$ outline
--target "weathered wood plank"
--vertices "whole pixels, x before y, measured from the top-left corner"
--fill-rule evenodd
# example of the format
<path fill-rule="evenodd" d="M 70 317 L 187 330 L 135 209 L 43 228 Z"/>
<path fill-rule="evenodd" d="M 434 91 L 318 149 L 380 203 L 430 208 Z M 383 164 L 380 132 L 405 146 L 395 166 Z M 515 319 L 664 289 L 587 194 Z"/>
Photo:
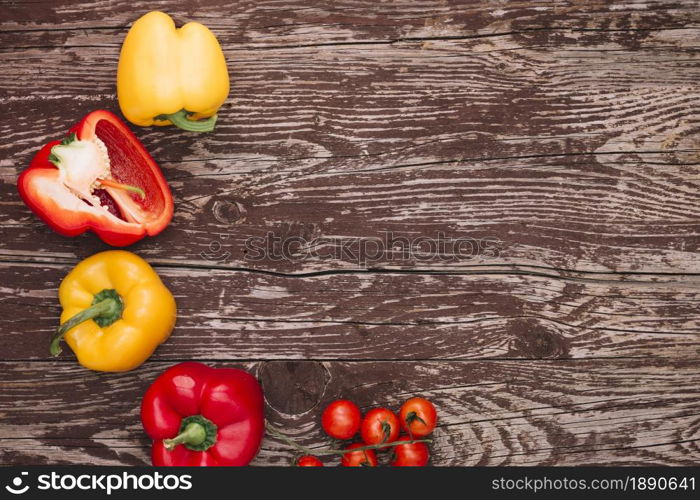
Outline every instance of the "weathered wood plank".
<path fill-rule="evenodd" d="M 227 266 L 294 272 L 363 267 L 349 259 L 251 262 L 243 254 L 245 239 L 267 234 L 340 238 L 375 238 L 389 231 L 402 236 L 432 236 L 442 231 L 450 237 L 501 238 L 504 245 L 498 259 L 427 263 L 430 268 L 464 269 L 473 264 L 534 265 L 588 271 L 694 272 L 698 271 L 698 116 L 694 108 L 698 98 L 700 29 L 690 28 L 681 34 L 661 30 L 630 48 L 621 47 L 610 32 L 592 46 L 553 39 L 545 44 L 511 34 L 492 40 L 437 40 L 429 47 L 413 41 L 388 45 L 284 49 L 231 52 L 234 98 L 223 112 L 218 132 L 196 137 L 167 130 L 138 130 L 139 135 L 165 169 L 178 201 L 175 221 L 165 235 L 136 247 L 149 256 L 194 265 L 211 264 L 199 256 L 213 244 L 227 246 Z M 42 143 L 60 133 L 96 105 L 114 109 L 113 84 L 118 47 L 31 49 L 3 53 L 5 63 L 23 67 L 0 76 L 8 120 L 0 124 L 0 133 L 7 138 L 0 166 L 2 196 L 6 204 L 1 219 L 3 255 L 20 259 L 39 249 L 46 256 L 78 255 L 82 248 L 97 249 L 92 239 L 65 240 L 52 235 L 29 214 L 14 191 L 15 177 Z M 389 262 L 385 254 L 375 263 L 383 267 L 416 268 L 416 262 Z"/>
<path fill-rule="evenodd" d="M 696 359 L 686 361 L 639 360 L 455 362 L 324 362 L 292 362 L 235 364 L 257 373 L 265 385 L 268 419 L 313 448 L 327 443 L 318 425 L 320 409 L 335 397 L 352 397 L 364 410 L 379 404 L 395 407 L 416 393 L 433 399 L 439 410 L 440 425 L 435 434 L 432 463 L 439 465 L 695 465 L 700 459 L 699 377 Z M 134 373 L 105 375 L 86 371 L 71 363 L 3 363 L 4 378 L 0 383 L 0 407 L 6 408 L 0 427 L 0 436 L 3 440 L 0 463 L 28 464 L 55 463 L 141 464 L 148 461 L 148 442 L 142 431 L 138 416 L 139 401 L 147 386 L 168 363 L 150 362 Z M 264 465 L 289 463 L 291 451 L 279 442 L 266 438 L 256 464 Z M 289 390 L 299 383 L 308 388 L 300 400 L 293 401 Z"/>
<path fill-rule="evenodd" d="M 668 164 L 652 166 L 642 161 L 600 162 L 584 156 L 564 162 L 560 159 L 478 162 L 460 165 L 435 165 L 421 170 L 390 170 L 364 174 L 310 175 L 276 173 L 248 175 L 200 175 L 179 179 L 168 171 L 177 198 L 175 218 L 169 228 L 156 238 L 146 239 L 131 248 L 156 263 L 227 268 L 248 268 L 288 273 L 371 268 L 453 271 L 479 270 L 486 266 L 493 270 L 538 270 L 557 276 L 568 271 L 646 273 L 697 273 L 700 269 L 698 222 L 700 215 L 700 198 L 693 166 Z M 11 178 L 0 186 L 5 208 L 0 217 L 0 255 L 7 259 L 56 258 L 71 262 L 107 247 L 90 234 L 68 240 L 55 234 L 23 205 Z"/>
<path fill-rule="evenodd" d="M 236 42 L 263 46 L 277 44 L 331 43 L 416 37 L 486 35 L 500 32 L 557 29 L 601 30 L 629 32 L 688 26 L 699 19 L 695 2 L 688 0 L 674 2 L 633 0 L 617 4 L 602 0 L 568 2 L 560 0 L 526 0 L 503 2 L 408 0 L 377 3 L 365 0 L 332 2 L 312 1 L 264 0 L 256 2 L 230 2 L 222 0 L 199 1 L 195 4 L 168 0 L 158 2 L 157 8 L 171 14 L 180 22 L 192 20 L 207 23 L 226 41 L 231 36 Z M 90 0 L 41 0 L 29 2 L 3 2 L 3 30 L 22 31 L 125 28 L 138 14 L 154 9 L 153 1 L 112 1 L 107 4 Z M 620 38 L 635 40 L 634 36 Z"/>
<path fill-rule="evenodd" d="M 233 159 L 255 161 L 244 170 L 267 168 L 277 159 L 325 159 L 335 156 L 359 156 L 361 169 L 381 155 L 395 154 L 390 159 L 411 158 L 416 164 L 435 157 L 452 160 L 588 152 L 611 153 L 698 149 L 691 136 L 697 125 L 692 106 L 697 94 L 700 27 L 677 34 L 662 31 L 633 49 L 622 47 L 611 38 L 594 45 L 544 43 L 508 35 L 492 40 L 443 40 L 389 44 L 269 50 L 262 55 L 254 50 L 227 52 L 232 78 L 231 98 L 222 112 L 216 133 L 199 136 L 195 147 L 191 135 L 152 129 L 139 129 L 139 135 L 161 161 Z M 12 71 L 0 75 L 9 114 L 17 122 L 2 127 L 14 140 L 4 145 L 9 154 L 30 153 L 42 140 L 57 133 L 95 106 L 114 108 L 114 87 L 118 47 L 58 47 L 4 51 L 1 59 Z M 37 113 L 37 105 L 54 106 L 54 114 Z M 162 137 L 170 137 L 166 148 Z"/>
<path fill-rule="evenodd" d="M 293 277 L 204 269 L 181 269 L 168 267 L 157 269 L 178 300 L 178 323 L 170 340 L 156 351 L 154 359 L 355 359 L 606 358 L 624 357 L 682 359 L 700 356 L 700 328 L 696 307 L 700 299 L 700 281 L 682 280 L 662 283 L 642 282 L 579 281 L 528 275 L 443 275 L 367 273 Z M 0 346 L 4 360 L 48 359 L 47 342 L 56 327 L 60 311 L 56 288 L 71 266 L 61 265 L 0 264 L 5 285 L 0 290 L 0 317 L 4 318 Z M 68 349 L 60 359 L 73 359 Z"/>

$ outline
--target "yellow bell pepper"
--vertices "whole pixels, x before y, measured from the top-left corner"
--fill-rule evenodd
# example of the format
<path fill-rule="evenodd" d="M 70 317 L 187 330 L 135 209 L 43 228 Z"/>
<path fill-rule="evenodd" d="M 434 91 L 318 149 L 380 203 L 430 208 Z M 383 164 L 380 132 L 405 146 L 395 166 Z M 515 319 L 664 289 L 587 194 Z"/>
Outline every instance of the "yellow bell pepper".
<path fill-rule="evenodd" d="M 79 263 L 64 279 L 59 288 L 59 299 L 62 306 L 61 324 L 51 342 L 50 353 L 56 357 L 61 351 L 60 342 L 64 338 L 76 355 L 80 364 L 89 369 L 100 371 L 115 372 L 127 371 L 140 366 L 171 333 L 176 319 L 176 306 L 174 298 L 148 263 L 132 252 L 113 250 L 95 254 Z"/>
<path fill-rule="evenodd" d="M 120 107 L 125 117 L 136 125 L 143 126 L 172 124 L 189 131 L 205 132 L 213 130 L 216 120 L 216 113 L 229 94 L 229 76 L 223 52 L 216 38 L 210 30 L 200 23 L 190 22 L 177 29 L 172 18 L 163 12 L 152 11 L 139 18 L 130 29 L 122 46 L 117 73 L 117 91 Z"/>

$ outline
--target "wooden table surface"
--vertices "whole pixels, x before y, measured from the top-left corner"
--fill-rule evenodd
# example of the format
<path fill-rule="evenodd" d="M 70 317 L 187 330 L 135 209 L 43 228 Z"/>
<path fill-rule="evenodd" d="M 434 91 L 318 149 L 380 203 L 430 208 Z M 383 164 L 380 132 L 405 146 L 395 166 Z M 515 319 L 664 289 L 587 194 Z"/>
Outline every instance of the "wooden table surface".
<path fill-rule="evenodd" d="M 0 464 L 148 464 L 149 443 L 137 414 L 143 391 L 163 369 L 183 359 L 248 368 L 265 386 L 268 419 L 311 447 L 326 443 L 318 422 L 322 407 L 336 397 L 352 398 L 365 409 L 377 404 L 396 407 L 410 395 L 426 395 L 440 408 L 432 461 L 436 465 L 583 465 L 698 464 L 700 460 L 700 112 L 700 12 L 697 1 L 549 1 L 357 0 L 133 1 L 0 1 L 1 200 L 0 217 Z M 119 48 L 131 22 L 154 7 L 172 14 L 178 23 L 201 21 L 217 34 L 229 64 L 232 88 L 214 133 L 198 135 L 167 128 L 135 128 L 135 132 L 162 167 L 176 199 L 175 217 L 166 231 L 129 248 L 151 262 L 177 297 L 179 317 L 173 336 L 139 370 L 121 374 L 94 373 L 80 367 L 68 349 L 57 359 L 49 358 L 47 345 L 58 319 L 57 285 L 78 260 L 108 247 L 91 234 L 69 239 L 56 235 L 24 206 L 16 192 L 16 177 L 45 142 L 59 138 L 87 112 L 102 107 L 116 112 L 115 79 Z M 255 465 L 287 464 L 293 452 L 277 440 L 266 438 Z"/>

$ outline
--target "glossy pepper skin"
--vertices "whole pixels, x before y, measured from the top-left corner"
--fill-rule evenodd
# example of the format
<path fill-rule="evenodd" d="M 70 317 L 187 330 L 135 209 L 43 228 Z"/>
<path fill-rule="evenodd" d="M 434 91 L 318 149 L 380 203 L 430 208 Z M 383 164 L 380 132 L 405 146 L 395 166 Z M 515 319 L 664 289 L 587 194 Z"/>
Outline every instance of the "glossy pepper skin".
<path fill-rule="evenodd" d="M 173 214 L 173 201 L 171 193 L 160 169 L 139 141 L 120 119 L 108 111 L 100 110 L 89 113 L 71 129 L 67 138 L 62 141 L 53 141 L 44 146 L 35 156 L 30 165 L 18 178 L 18 191 L 28 207 L 54 230 L 63 236 L 76 236 L 86 231 L 93 231 L 106 243 L 115 246 L 128 246 L 148 235 L 152 236 L 161 232 L 169 224 Z"/>
<path fill-rule="evenodd" d="M 229 368 L 214 369 L 198 362 L 184 362 L 169 368 L 156 379 L 147 391 L 142 401 L 141 418 L 146 433 L 153 439 L 152 462 L 153 466 L 246 466 L 258 453 L 264 433 L 264 402 L 262 389 L 256 379 L 245 371 Z"/>
<path fill-rule="evenodd" d="M 216 119 L 216 113 L 229 94 L 229 76 L 223 52 L 216 38 L 206 26 L 192 21 L 177 29 L 171 17 L 162 12 L 152 11 L 139 18 L 129 30 L 121 50 L 117 74 L 117 91 L 119 103 L 124 116 L 135 125 L 144 126 L 173 124 L 186 130 L 200 132 L 213 130 Z"/>
<path fill-rule="evenodd" d="M 59 288 L 59 299 L 62 307 L 61 324 L 52 341 L 51 354 L 58 355 L 61 351 L 60 342 L 64 338 L 77 357 L 80 364 L 91 370 L 111 372 L 121 372 L 131 370 L 142 364 L 162 342 L 168 338 L 174 326 L 176 318 L 176 305 L 173 296 L 147 262 L 133 253 L 121 250 L 111 250 L 92 255 L 79 263 L 64 279 Z"/>

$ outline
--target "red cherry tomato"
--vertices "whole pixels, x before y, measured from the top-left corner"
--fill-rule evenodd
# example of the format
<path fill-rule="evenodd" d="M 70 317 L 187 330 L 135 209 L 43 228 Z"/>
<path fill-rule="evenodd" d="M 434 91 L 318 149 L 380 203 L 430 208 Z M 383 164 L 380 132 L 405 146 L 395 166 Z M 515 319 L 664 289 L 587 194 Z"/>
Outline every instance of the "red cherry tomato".
<path fill-rule="evenodd" d="M 348 400 L 336 400 L 329 404 L 322 413 L 321 421 L 324 431 L 330 436 L 334 438 L 344 440 L 352 438 L 359 430 L 361 418 L 361 413 L 359 407 L 354 403 Z"/>
<path fill-rule="evenodd" d="M 366 466 L 377 467 L 377 458 L 374 450 L 368 450 L 350 451 L 342 456 L 342 460 L 341 462 L 342 466 L 358 467 L 359 466 Z M 344 448 L 347 450 L 352 450 L 365 445 L 361 443 L 355 443 Z"/>
<path fill-rule="evenodd" d="M 426 443 L 408 443 L 395 446 L 393 449 L 394 457 L 391 463 L 392 466 L 424 466 L 428 463 L 429 457 L 429 451 Z M 405 441 L 410 441 L 410 436 L 403 436 L 396 441 L 398 442 Z"/>
<path fill-rule="evenodd" d="M 428 435 L 434 430 L 437 420 L 437 415 L 436 410 L 432 403 L 424 398 L 414 397 L 405 402 L 400 409 L 400 413 L 401 427 L 414 437 L 423 437 Z"/>
<path fill-rule="evenodd" d="M 365 416 L 360 427 L 360 434 L 363 441 L 369 445 L 383 443 L 389 443 L 395 441 L 399 433 L 399 424 L 398 417 L 392 412 L 385 408 L 376 408 L 369 411 Z"/>
<path fill-rule="evenodd" d="M 297 460 L 297 466 L 304 467 L 323 467 L 323 463 L 315 456 L 307 455 L 308 456 L 303 456 Z"/>

